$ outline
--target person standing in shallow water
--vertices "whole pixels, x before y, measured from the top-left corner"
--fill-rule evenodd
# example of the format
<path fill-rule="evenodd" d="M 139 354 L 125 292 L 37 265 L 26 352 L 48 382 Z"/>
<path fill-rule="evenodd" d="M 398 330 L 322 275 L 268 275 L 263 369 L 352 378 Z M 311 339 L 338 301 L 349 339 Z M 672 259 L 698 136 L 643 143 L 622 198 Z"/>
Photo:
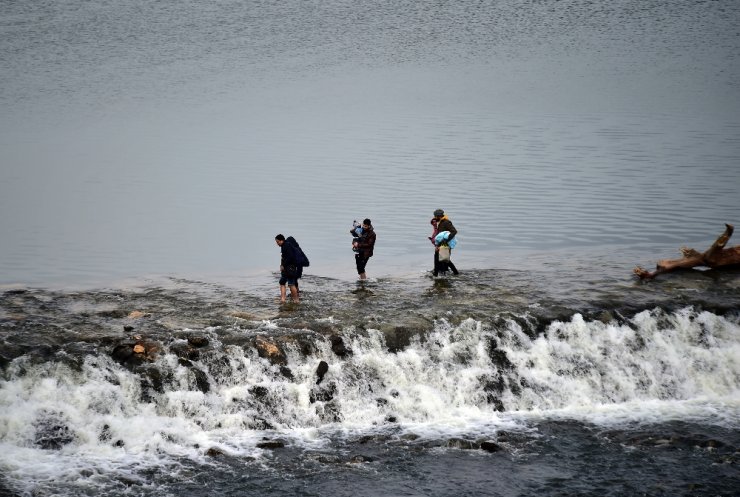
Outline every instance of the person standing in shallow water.
<path fill-rule="evenodd" d="M 451 256 L 447 261 L 439 261 L 439 251 L 441 247 L 448 247 L 451 252 L 450 242 L 455 238 L 457 231 L 452 222 L 442 209 L 436 209 L 433 214 L 433 220 L 437 221 L 435 237 L 444 232 L 449 233 L 445 240 L 437 241 L 436 238 L 432 240 L 435 244 L 435 265 L 433 275 L 437 277 L 440 272 L 445 274 L 448 269 L 452 271 L 454 275 L 460 274 L 451 260 Z"/>
<path fill-rule="evenodd" d="M 431 243 L 434 248 L 434 254 L 433 273 L 436 277 L 438 273 L 439 261 L 439 253 L 436 244 L 435 239 L 438 232 L 438 220 L 434 217 L 431 218 L 430 223 L 433 229 L 432 234 L 428 239 L 429 239 Z"/>
<path fill-rule="evenodd" d="M 279 281 L 281 300 L 282 303 L 286 302 L 287 293 L 286 288 L 286 283 L 290 289 L 291 297 L 294 302 L 299 302 L 299 293 L 298 280 L 302 275 L 303 267 L 309 265 L 308 259 L 305 255 L 295 239 L 292 237 L 285 238 L 282 234 L 278 234 L 275 238 L 276 244 L 281 248 L 281 262 L 280 267 L 281 277 Z"/>
<path fill-rule="evenodd" d="M 370 219 L 367 218 L 363 220 L 362 227 L 362 233 L 356 241 L 353 241 L 353 248 L 358 250 L 355 255 L 357 271 L 361 280 L 366 280 L 366 265 L 370 257 L 372 257 L 376 239 L 376 235 Z M 350 231 L 354 239 L 356 236 L 354 229 Z"/>

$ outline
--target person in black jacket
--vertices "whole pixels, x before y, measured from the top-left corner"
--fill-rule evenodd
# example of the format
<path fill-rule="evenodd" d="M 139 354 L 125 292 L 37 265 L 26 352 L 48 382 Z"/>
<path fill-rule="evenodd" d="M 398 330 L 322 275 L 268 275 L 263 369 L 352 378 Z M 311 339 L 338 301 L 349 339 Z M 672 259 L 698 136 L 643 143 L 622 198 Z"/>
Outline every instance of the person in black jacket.
<path fill-rule="evenodd" d="M 376 239 L 376 235 L 372 226 L 370 218 L 363 219 L 362 228 L 362 233 L 357 241 L 353 241 L 353 249 L 357 249 L 355 255 L 357 271 L 360 278 L 362 280 L 366 279 L 365 267 L 370 257 L 372 257 Z M 353 237 L 357 237 L 354 229 L 349 232 Z"/>
<path fill-rule="evenodd" d="M 290 289 L 291 297 L 294 302 L 298 302 L 300 294 L 298 284 L 298 280 L 302 277 L 303 267 L 310 265 L 308 259 L 305 255 L 295 239 L 291 236 L 286 239 L 283 234 L 278 234 L 275 238 L 276 243 L 281 249 L 281 262 L 280 267 L 281 277 L 279 281 L 281 298 L 283 304 L 286 300 L 286 282 Z"/>

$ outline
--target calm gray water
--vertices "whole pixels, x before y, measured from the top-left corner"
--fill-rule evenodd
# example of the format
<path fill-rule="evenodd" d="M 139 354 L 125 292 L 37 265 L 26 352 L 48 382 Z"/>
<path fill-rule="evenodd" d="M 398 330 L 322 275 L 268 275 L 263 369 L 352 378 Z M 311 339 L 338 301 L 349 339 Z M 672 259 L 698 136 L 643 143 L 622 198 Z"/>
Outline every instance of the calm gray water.
<path fill-rule="evenodd" d="M 314 274 L 351 279 L 355 277 L 347 232 L 353 219 L 372 217 L 379 237 L 377 255 L 368 268 L 372 277 L 429 269 L 428 221 L 435 207 L 445 208 L 461 233 L 456 259 L 460 267 L 526 267 L 530 252 L 592 250 L 598 257 L 632 250 L 635 263 L 650 265 L 687 242 L 703 249 L 722 231 L 724 222 L 740 223 L 737 189 L 740 184 L 740 6 L 735 1 L 385 2 L 173 2 L 58 2 L 34 1 L 0 3 L 0 284 L 101 284 L 153 275 L 225 277 L 273 271 L 278 257 L 272 238 L 279 232 L 296 236 L 310 257 Z"/>

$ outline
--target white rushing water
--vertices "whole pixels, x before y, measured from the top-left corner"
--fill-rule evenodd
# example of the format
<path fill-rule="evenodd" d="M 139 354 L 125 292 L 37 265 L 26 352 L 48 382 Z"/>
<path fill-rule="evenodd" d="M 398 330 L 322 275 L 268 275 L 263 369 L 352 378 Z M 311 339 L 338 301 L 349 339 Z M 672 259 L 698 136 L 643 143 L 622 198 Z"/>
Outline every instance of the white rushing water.
<path fill-rule="evenodd" d="M 554 322 L 536 339 L 529 338 L 513 320 L 497 330 L 469 318 L 455 327 L 440 319 L 424 338 L 393 354 L 387 351 L 380 331 L 357 332 L 348 328 L 342 336 L 354 354 L 340 360 L 327 341 L 317 341 L 317 353 L 308 356 L 289 350 L 288 363 L 295 379 L 287 380 L 275 365 L 240 347 L 226 346 L 220 354 L 203 356 L 195 365 L 208 373 L 210 391 L 199 391 L 192 369 L 182 366 L 174 355 L 162 354 L 154 364 L 165 378 L 163 391 L 143 402 L 141 378 L 102 355 L 86 357 L 78 369 L 57 361 L 32 365 L 23 357 L 13 361 L 0 385 L 0 465 L 9 479 L 24 487 L 52 481 L 75 482 L 81 474 L 134 474 L 140 467 L 177 465 L 179 457 L 203 462 L 205 450 L 214 447 L 233 455 L 261 457 L 262 451 L 255 446 L 266 436 L 281 438 L 299 446 L 320 447 L 329 437 L 377 432 L 394 427 L 423 438 L 435 439 L 464 434 L 524 429 L 529 421 L 541 419 L 574 419 L 606 426 L 686 420 L 734 428 L 740 427 L 740 322 L 687 308 L 673 314 L 643 311 L 624 324 L 587 321 L 577 314 L 568 322 Z M 321 385 L 316 385 L 316 367 L 322 359 L 330 365 Z M 491 343 L 508 358 L 508 365 L 491 353 Z M 492 390 L 500 402 L 498 411 L 487 396 Z M 214 341 L 218 335 L 218 328 L 209 330 Z M 266 321 L 264 332 L 274 326 Z"/>

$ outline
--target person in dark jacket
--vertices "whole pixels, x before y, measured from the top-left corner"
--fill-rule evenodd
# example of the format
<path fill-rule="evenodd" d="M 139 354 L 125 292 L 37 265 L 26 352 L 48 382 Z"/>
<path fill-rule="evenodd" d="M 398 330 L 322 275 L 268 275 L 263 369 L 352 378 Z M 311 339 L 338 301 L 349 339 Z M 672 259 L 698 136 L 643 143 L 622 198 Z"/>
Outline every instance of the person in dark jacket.
<path fill-rule="evenodd" d="M 355 256 L 358 275 L 362 280 L 366 279 L 366 265 L 369 259 L 373 255 L 373 251 L 376 239 L 376 235 L 372 226 L 370 218 L 363 219 L 362 228 L 362 232 L 358 240 L 353 241 L 353 249 L 357 249 Z M 351 229 L 350 233 L 355 237 L 357 237 L 355 231 Z"/>
<path fill-rule="evenodd" d="M 278 234 L 275 238 L 276 244 L 281 248 L 281 263 L 280 267 L 281 277 L 279 281 L 281 298 L 283 304 L 286 300 L 286 282 L 290 289 L 292 301 L 299 302 L 299 294 L 298 279 L 302 277 L 303 267 L 308 266 L 309 262 L 296 240 L 291 236 L 286 239 L 282 234 Z"/>
<path fill-rule="evenodd" d="M 454 239 L 457 233 L 457 231 L 452 222 L 442 209 L 436 209 L 433 214 L 434 217 L 437 221 L 436 233 L 441 233 L 445 231 L 450 232 L 447 240 L 435 246 L 435 265 L 433 273 L 434 276 L 438 276 L 439 272 L 445 274 L 449 268 L 455 276 L 459 274 L 457 269 L 450 259 L 446 261 L 439 261 L 439 247 L 442 245 L 448 245 L 450 241 Z"/>

